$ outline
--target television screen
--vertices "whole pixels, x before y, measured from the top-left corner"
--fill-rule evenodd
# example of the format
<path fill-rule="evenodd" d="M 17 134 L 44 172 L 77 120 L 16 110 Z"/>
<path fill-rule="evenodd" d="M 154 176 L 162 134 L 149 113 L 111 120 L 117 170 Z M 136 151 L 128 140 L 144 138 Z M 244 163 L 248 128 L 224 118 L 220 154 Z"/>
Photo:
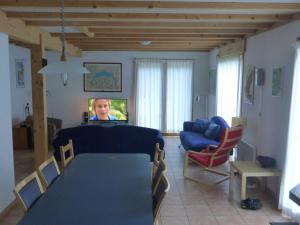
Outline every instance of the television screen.
<path fill-rule="evenodd" d="M 88 106 L 89 120 L 92 121 L 126 121 L 128 120 L 127 115 L 127 99 L 118 99 L 98 98 L 89 98 L 88 101 Z"/>

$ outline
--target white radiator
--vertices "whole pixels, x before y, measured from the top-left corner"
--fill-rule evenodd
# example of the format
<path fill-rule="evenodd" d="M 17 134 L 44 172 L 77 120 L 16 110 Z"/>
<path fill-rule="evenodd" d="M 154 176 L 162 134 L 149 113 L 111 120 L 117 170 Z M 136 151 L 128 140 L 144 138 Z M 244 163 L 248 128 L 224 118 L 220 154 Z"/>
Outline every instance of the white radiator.
<path fill-rule="evenodd" d="M 257 152 L 257 148 L 254 146 L 242 140 L 241 140 L 238 145 L 237 147 L 236 156 L 236 160 L 241 161 L 254 161 L 256 160 Z"/>

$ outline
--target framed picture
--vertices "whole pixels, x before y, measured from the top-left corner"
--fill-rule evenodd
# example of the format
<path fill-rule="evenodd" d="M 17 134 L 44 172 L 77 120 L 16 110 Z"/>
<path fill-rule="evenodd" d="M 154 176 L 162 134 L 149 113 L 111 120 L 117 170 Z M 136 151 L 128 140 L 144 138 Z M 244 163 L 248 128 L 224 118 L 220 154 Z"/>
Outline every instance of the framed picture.
<path fill-rule="evenodd" d="M 209 71 L 209 94 L 214 95 L 216 95 L 216 80 L 217 70 L 215 69 L 213 69 Z"/>
<path fill-rule="evenodd" d="M 87 92 L 121 92 L 122 90 L 122 64 L 120 63 L 105 63 L 89 62 L 85 62 L 84 65 L 90 72 L 89 74 L 85 74 L 84 77 L 84 91 Z"/>
<path fill-rule="evenodd" d="M 273 68 L 272 75 L 272 97 L 279 97 L 281 96 L 282 86 L 282 68 Z"/>
<path fill-rule="evenodd" d="M 254 87 L 255 71 L 255 67 L 251 65 L 248 65 L 246 68 L 245 72 L 244 83 L 244 102 L 248 104 L 253 104 L 254 98 Z"/>
<path fill-rule="evenodd" d="M 16 87 L 19 88 L 24 88 L 25 86 L 25 72 L 24 59 L 16 59 L 15 61 L 15 65 L 16 81 Z"/>

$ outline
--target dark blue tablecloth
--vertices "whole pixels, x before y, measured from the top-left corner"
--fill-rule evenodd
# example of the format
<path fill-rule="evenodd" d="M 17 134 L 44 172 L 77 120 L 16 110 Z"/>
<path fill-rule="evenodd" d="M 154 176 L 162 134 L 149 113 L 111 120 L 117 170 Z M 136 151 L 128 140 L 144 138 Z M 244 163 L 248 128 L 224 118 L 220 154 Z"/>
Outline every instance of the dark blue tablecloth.
<path fill-rule="evenodd" d="M 18 225 L 121 225 L 153 225 L 152 206 L 151 177 L 151 167 L 149 155 L 143 154 L 79 154 L 63 172 L 61 175 L 25 215 Z"/>

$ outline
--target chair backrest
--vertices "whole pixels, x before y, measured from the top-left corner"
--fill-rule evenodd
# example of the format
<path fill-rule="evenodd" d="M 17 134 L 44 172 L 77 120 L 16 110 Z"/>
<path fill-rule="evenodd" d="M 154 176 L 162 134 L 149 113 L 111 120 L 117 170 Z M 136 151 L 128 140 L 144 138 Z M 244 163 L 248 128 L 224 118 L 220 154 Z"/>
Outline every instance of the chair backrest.
<path fill-rule="evenodd" d="M 152 203 L 153 209 L 153 211 L 154 225 L 157 218 L 158 213 L 162 202 L 166 194 L 169 190 L 170 189 L 170 185 L 168 180 L 165 175 L 166 174 L 162 174 L 162 176 L 159 183 L 158 182 L 158 186 L 156 190 L 153 194 L 153 205 Z"/>
<path fill-rule="evenodd" d="M 214 149 L 212 156 L 210 159 L 209 167 L 212 167 L 220 165 L 227 161 L 229 157 L 229 155 L 232 150 L 238 143 L 241 140 L 243 132 L 243 127 L 241 126 L 235 126 L 237 127 L 228 128 L 224 130 L 221 136 L 221 139 L 220 143 L 216 149 Z"/>
<path fill-rule="evenodd" d="M 60 175 L 60 171 L 54 156 L 52 156 L 38 167 L 37 171 L 41 179 L 41 181 L 45 189 L 55 180 L 55 178 L 59 176 Z"/>
<path fill-rule="evenodd" d="M 153 166 L 152 175 L 154 176 L 159 165 L 159 162 L 164 160 L 165 156 L 165 151 L 161 149 L 160 150 L 160 146 L 158 142 L 157 144 L 156 142 L 155 151 L 153 162 Z"/>
<path fill-rule="evenodd" d="M 160 161 L 164 160 L 165 156 L 165 151 L 161 149 L 160 150 L 160 146 L 159 143 L 156 143 L 155 150 L 154 158 L 153 162 L 157 164 L 158 166 L 159 162 Z"/>
<path fill-rule="evenodd" d="M 25 213 L 33 204 L 44 192 L 44 190 L 38 176 L 36 172 L 34 172 L 25 178 L 19 183 L 17 185 L 15 188 L 14 192 L 16 196 L 17 201 L 22 209 L 23 209 Z"/>
<path fill-rule="evenodd" d="M 152 180 L 152 192 L 154 193 L 156 190 L 162 176 L 167 170 L 166 164 L 165 163 L 163 159 L 162 161 L 160 161 L 155 173 Z"/>
<path fill-rule="evenodd" d="M 60 150 L 62 166 L 63 168 L 67 166 L 74 158 L 74 154 L 73 143 L 71 139 L 69 139 L 69 143 L 68 144 L 64 146 L 60 146 Z"/>

